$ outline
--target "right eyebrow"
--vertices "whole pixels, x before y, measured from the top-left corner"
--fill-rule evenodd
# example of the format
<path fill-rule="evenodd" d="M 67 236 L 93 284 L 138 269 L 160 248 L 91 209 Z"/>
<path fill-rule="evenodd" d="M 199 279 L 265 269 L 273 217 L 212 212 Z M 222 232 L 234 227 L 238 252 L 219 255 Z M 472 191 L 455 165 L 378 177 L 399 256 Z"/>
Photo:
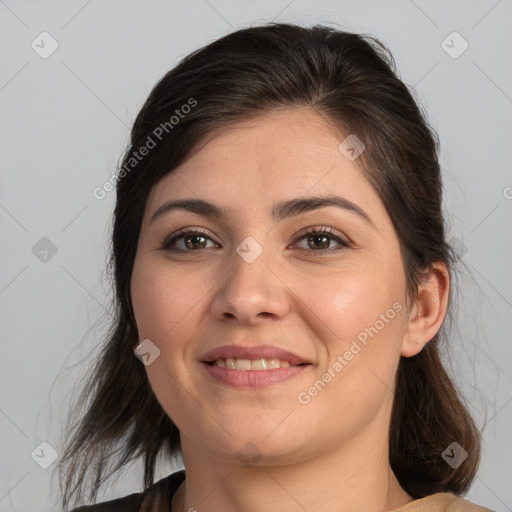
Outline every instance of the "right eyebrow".
<path fill-rule="evenodd" d="M 196 214 L 214 218 L 225 221 L 228 216 L 226 211 L 222 208 L 206 201 L 199 199 L 179 199 L 169 201 L 161 205 L 153 214 L 150 220 L 151 223 L 158 218 L 171 211 L 178 209 L 182 209 Z"/>

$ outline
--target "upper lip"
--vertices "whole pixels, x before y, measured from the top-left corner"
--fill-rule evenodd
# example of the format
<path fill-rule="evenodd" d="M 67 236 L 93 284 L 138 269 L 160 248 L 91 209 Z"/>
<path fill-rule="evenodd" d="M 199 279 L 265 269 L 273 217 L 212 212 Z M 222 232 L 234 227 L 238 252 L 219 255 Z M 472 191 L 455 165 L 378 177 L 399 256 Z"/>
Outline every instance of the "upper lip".
<path fill-rule="evenodd" d="M 276 346 L 266 345 L 262 345 L 250 347 L 246 347 L 234 345 L 224 345 L 209 351 L 201 356 L 201 361 L 209 363 L 213 362 L 219 359 L 225 359 L 229 358 L 254 360 L 259 359 L 276 359 L 289 362 L 291 366 L 306 363 L 310 363 L 293 353 Z"/>

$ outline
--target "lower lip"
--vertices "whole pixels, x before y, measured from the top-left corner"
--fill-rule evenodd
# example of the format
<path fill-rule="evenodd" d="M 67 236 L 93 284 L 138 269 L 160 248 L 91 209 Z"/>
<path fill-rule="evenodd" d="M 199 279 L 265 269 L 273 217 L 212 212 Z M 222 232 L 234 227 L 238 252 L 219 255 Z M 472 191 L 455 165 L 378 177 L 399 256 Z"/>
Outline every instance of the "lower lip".
<path fill-rule="evenodd" d="M 220 382 L 234 387 L 257 388 L 271 385 L 288 380 L 298 375 L 307 369 L 310 365 L 300 366 L 291 366 L 286 368 L 282 368 L 265 370 L 234 370 L 205 363 L 201 363 L 210 376 Z"/>

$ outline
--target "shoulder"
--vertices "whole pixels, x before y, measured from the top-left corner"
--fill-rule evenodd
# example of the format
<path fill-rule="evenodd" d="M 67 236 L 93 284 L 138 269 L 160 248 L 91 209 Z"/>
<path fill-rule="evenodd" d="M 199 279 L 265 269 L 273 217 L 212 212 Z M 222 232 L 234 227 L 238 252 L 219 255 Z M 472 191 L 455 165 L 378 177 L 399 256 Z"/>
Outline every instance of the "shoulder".
<path fill-rule="evenodd" d="M 416 500 L 397 510 L 394 512 L 493 512 L 491 509 L 477 505 L 463 498 L 452 493 L 437 493 L 421 499 Z"/>
<path fill-rule="evenodd" d="M 144 498 L 144 493 L 137 493 L 118 499 L 116 499 L 101 503 L 92 505 L 82 506 L 72 510 L 71 512 L 138 512 L 140 508 L 142 501 Z"/>
<path fill-rule="evenodd" d="M 157 502 L 161 504 L 168 504 L 170 510 L 170 503 L 173 496 L 178 487 L 185 480 L 185 470 L 180 470 L 160 480 L 149 487 L 142 492 L 133 494 L 120 498 L 92 505 L 82 506 L 72 510 L 71 512 L 139 512 L 144 503 L 144 509 L 152 510 L 145 506 Z"/>

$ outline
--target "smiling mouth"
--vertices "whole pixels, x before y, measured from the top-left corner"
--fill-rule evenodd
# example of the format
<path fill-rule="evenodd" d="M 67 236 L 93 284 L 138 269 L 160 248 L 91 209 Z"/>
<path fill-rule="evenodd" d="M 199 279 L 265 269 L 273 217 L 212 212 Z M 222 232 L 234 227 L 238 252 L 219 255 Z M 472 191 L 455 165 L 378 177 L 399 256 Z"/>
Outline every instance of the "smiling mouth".
<path fill-rule="evenodd" d="M 291 364 L 285 360 L 260 358 L 256 359 L 230 358 L 220 358 L 213 361 L 205 362 L 211 366 L 215 366 L 228 369 L 229 370 L 271 370 L 275 369 L 305 366 L 309 365 L 310 363 Z"/>

